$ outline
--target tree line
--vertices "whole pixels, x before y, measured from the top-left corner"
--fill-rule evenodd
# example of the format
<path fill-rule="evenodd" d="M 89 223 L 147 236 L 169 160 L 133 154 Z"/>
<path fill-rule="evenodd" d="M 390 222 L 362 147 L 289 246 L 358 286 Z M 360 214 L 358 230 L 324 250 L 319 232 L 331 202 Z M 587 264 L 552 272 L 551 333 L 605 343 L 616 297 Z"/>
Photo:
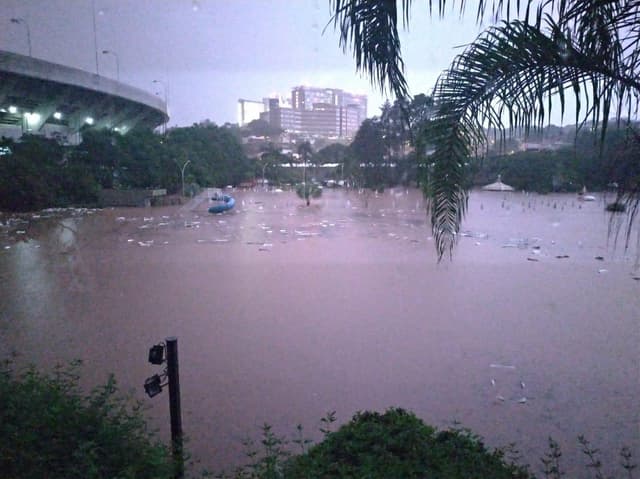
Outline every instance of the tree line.
<path fill-rule="evenodd" d="M 88 130 L 83 133 L 81 144 L 66 147 L 55 140 L 35 135 L 25 135 L 18 141 L 2 137 L 0 144 L 0 210 L 17 211 L 30 211 L 50 207 L 62 207 L 72 205 L 95 205 L 101 189 L 165 188 L 169 194 L 179 192 L 182 168 L 189 162 L 185 172 L 185 183 L 221 187 L 231 184 L 237 184 L 253 174 L 251 163 L 244 153 L 240 141 L 229 129 L 208 123 L 170 130 L 164 136 L 147 129 L 134 130 L 124 135 L 108 130 Z"/>

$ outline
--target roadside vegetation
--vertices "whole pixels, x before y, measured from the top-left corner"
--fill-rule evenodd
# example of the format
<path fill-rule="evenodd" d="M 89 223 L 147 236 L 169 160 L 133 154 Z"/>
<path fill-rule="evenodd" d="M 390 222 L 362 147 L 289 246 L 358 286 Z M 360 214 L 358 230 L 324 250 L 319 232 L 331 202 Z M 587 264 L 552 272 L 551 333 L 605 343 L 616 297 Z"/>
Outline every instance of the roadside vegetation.
<path fill-rule="evenodd" d="M 4 362 L 0 372 L 0 476 L 15 479 L 49 478 L 54 479 L 154 479 L 173 478 L 175 473 L 170 451 L 146 424 L 143 405 L 120 393 L 113 376 L 86 395 L 79 385 L 81 367 L 79 362 L 44 373 L 32 368 L 19 372 L 13 371 L 10 362 Z M 269 424 L 265 424 L 257 441 L 245 440 L 247 462 L 233 471 L 214 473 L 198 470 L 194 462 L 188 462 L 186 477 L 214 477 L 230 479 L 413 478 L 530 479 L 536 477 L 529 467 L 521 464 L 518 452 L 514 447 L 492 449 L 486 446 L 481 438 L 469 430 L 457 427 L 439 430 L 426 424 L 412 413 L 400 408 L 391 408 L 384 412 L 365 411 L 356 413 L 350 421 L 336 428 L 335 412 L 328 413 L 321 421 L 322 441 L 315 443 L 306 437 L 301 425 L 297 426 L 295 435 L 289 439 L 277 435 Z M 627 447 L 620 450 L 620 464 L 607 467 L 599 461 L 598 450 L 581 436 L 578 441 L 586 460 L 586 467 L 595 478 L 614 477 L 634 478 L 636 468 L 635 459 Z M 541 470 L 545 478 L 559 479 L 564 476 L 560 448 L 550 439 L 548 452 L 541 460 Z M 612 468 L 616 470 L 616 476 L 604 475 Z"/>
<path fill-rule="evenodd" d="M 181 186 L 181 169 L 189 162 L 185 172 L 185 184 L 190 185 L 224 186 L 239 183 L 252 175 L 252 166 L 243 151 L 239 140 L 229 129 L 211 124 L 198 124 L 191 127 L 170 129 L 166 135 L 157 134 L 149 130 L 134 130 L 125 135 L 105 130 L 98 131 L 88 130 L 84 132 L 82 142 L 74 146 L 63 146 L 55 140 L 33 135 L 25 135 L 19 141 L 3 138 L 0 144 L 3 153 L 0 157 L 0 211 L 29 211 L 52 207 L 96 205 L 100 189 L 165 188 L 169 195 L 178 192 Z"/>

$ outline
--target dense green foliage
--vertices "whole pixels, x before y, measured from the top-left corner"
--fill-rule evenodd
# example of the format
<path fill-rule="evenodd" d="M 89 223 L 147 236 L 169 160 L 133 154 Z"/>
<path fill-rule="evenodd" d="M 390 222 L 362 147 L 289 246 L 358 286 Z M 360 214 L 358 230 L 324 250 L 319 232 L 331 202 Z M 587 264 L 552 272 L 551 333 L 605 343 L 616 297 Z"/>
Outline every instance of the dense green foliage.
<path fill-rule="evenodd" d="M 22 138 L 21 143 L 3 139 L 1 145 L 9 149 L 11 153 L 0 156 L 0 210 L 26 211 L 50 207 L 64 206 L 73 203 L 92 202 L 96 200 L 97 186 L 91 171 L 85 163 L 72 156 L 66 154 L 65 150 L 56 141 L 30 135 Z"/>
<path fill-rule="evenodd" d="M 503 450 L 488 451 L 479 437 L 464 429 L 437 430 L 426 424 L 412 413 L 399 408 L 392 408 L 381 414 L 377 412 L 360 412 L 335 432 L 331 432 L 331 423 L 336 419 L 332 412 L 324 418 L 321 430 L 325 435 L 323 441 L 310 447 L 311 440 L 305 439 L 299 425 L 297 437 L 291 441 L 300 452 L 295 455 L 288 451 L 286 440 L 274 434 L 270 426 L 262 426 L 261 455 L 252 442 L 247 443 L 251 462 L 238 470 L 231 477 L 238 479 L 286 479 L 361 478 L 374 479 L 403 478 L 464 479 L 472 477 L 478 479 L 504 479 L 532 478 L 525 468 L 515 465 L 507 457 Z"/>
<path fill-rule="evenodd" d="M 518 151 L 507 154 L 489 156 L 474 163 L 476 180 L 476 185 L 494 181 L 500 173 L 504 182 L 519 190 L 533 191 L 544 193 L 553 191 L 570 192 L 580 191 L 584 187 L 591 191 L 603 191 L 609 189 L 613 183 L 624 184 L 637 178 L 640 171 L 640 163 L 633 159 L 638 157 L 638 149 L 629 144 L 628 130 L 610 126 L 608 135 L 601 144 L 594 132 L 583 132 L 571 137 L 559 137 L 566 146 L 556 150 Z M 554 127 L 546 128 L 541 139 L 548 141 L 553 138 Z M 499 151 L 505 152 L 507 148 L 501 147 Z"/>
<path fill-rule="evenodd" d="M 62 146 L 55 141 L 37 136 L 24 136 L 17 142 L 3 139 L 0 146 L 10 148 L 0 158 L 0 210 L 27 211 L 59 206 L 95 204 L 100 189 L 164 188 L 170 193 L 178 192 L 181 184 L 181 169 L 188 160 L 189 164 L 185 171 L 185 183 L 220 187 L 237 184 L 253 175 L 252 166 L 243 152 L 237 136 L 229 129 L 209 123 L 185 128 L 173 128 L 165 135 L 159 135 L 149 130 L 134 130 L 125 135 L 106 130 L 85 130 L 81 144 L 74 146 Z"/>
<path fill-rule="evenodd" d="M 156 441 L 147 429 L 139 405 L 130 403 L 118 395 L 115 380 L 111 377 L 106 384 L 85 395 L 80 391 L 75 368 L 59 369 L 49 376 L 31 369 L 19 375 L 13 374 L 5 365 L 0 376 L 0 476 L 15 479 L 112 479 L 116 478 L 157 479 L 173 477 L 169 453 L 165 447 Z"/>
<path fill-rule="evenodd" d="M 465 479 L 471 477 L 479 479 L 520 478 L 530 477 L 526 470 L 508 463 L 501 451 L 488 451 L 480 439 L 472 434 L 462 430 L 437 431 L 412 414 L 401 409 L 391 409 L 383 414 L 375 412 L 365 412 L 356 414 L 351 421 L 326 437 L 324 441 L 313 447 L 307 452 L 290 460 L 285 466 L 283 477 L 298 478 L 323 478 L 330 477 L 383 479 L 390 478 L 429 478 Z"/>

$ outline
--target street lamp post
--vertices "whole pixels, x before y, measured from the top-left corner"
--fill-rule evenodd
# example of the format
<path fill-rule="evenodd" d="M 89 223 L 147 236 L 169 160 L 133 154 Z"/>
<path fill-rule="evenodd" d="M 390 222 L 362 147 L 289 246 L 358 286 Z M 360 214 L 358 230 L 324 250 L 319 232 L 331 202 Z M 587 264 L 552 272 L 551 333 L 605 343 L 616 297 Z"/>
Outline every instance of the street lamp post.
<path fill-rule="evenodd" d="M 184 177 L 185 170 L 187 166 L 191 161 L 192 160 L 188 160 L 182 167 L 181 169 L 182 187 L 182 195 L 184 198 L 185 194 L 185 190 Z"/>
<path fill-rule="evenodd" d="M 265 172 L 266 168 L 269 164 L 270 163 L 265 163 L 262 168 L 262 182 L 263 188 L 267 189 L 266 188 L 265 183 Z"/>
<path fill-rule="evenodd" d="M 30 32 L 30 28 L 28 22 L 23 18 L 11 18 L 10 21 L 15 24 L 22 24 L 25 26 L 27 34 L 28 48 L 28 52 L 30 58 L 32 55 L 32 49 Z"/>
<path fill-rule="evenodd" d="M 184 478 L 183 439 L 179 377 L 178 345 L 176 337 L 167 337 L 165 345 L 161 343 L 150 347 L 148 359 L 151 364 L 158 365 L 167 364 L 166 369 L 160 374 L 155 374 L 145 380 L 144 387 L 146 393 L 151 398 L 161 393 L 164 386 L 169 386 L 169 401 L 172 447 L 172 453 L 174 461 L 174 479 L 180 479 Z"/>
<path fill-rule="evenodd" d="M 92 0 L 92 11 L 93 29 L 94 47 L 95 57 L 96 75 L 99 75 L 98 51 L 97 42 L 96 20 L 95 1 L 96 0 Z"/>
<path fill-rule="evenodd" d="M 103 49 L 102 54 L 106 54 L 104 55 L 110 54 L 114 56 L 116 65 L 116 78 L 119 83 L 120 79 L 119 58 L 115 51 L 109 50 L 104 50 Z"/>
<path fill-rule="evenodd" d="M 163 89 L 164 95 L 165 108 L 168 110 L 168 99 L 167 86 L 160 80 L 154 79 L 151 83 L 156 83 L 161 85 Z M 166 132 L 167 126 L 165 121 L 163 124 L 163 133 L 166 134 Z"/>

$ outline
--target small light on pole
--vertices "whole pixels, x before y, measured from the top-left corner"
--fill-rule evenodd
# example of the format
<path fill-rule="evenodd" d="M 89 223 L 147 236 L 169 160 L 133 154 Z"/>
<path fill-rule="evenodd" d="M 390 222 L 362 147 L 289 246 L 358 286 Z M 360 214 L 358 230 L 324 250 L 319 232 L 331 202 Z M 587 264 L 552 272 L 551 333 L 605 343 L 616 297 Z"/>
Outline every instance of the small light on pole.
<path fill-rule="evenodd" d="M 151 399 L 162 392 L 162 379 L 160 375 L 156 374 L 145 380 L 144 387 L 146 393 Z"/>
<path fill-rule="evenodd" d="M 151 347 L 149 351 L 148 361 L 152 364 L 157 365 L 161 365 L 165 361 L 164 354 L 165 348 L 164 344 L 160 343 Z"/>
<path fill-rule="evenodd" d="M 30 58 L 32 55 L 32 48 L 31 43 L 30 28 L 28 22 L 23 18 L 11 18 L 10 21 L 15 24 L 22 24 L 25 26 L 27 34 L 28 48 L 28 52 Z"/>

